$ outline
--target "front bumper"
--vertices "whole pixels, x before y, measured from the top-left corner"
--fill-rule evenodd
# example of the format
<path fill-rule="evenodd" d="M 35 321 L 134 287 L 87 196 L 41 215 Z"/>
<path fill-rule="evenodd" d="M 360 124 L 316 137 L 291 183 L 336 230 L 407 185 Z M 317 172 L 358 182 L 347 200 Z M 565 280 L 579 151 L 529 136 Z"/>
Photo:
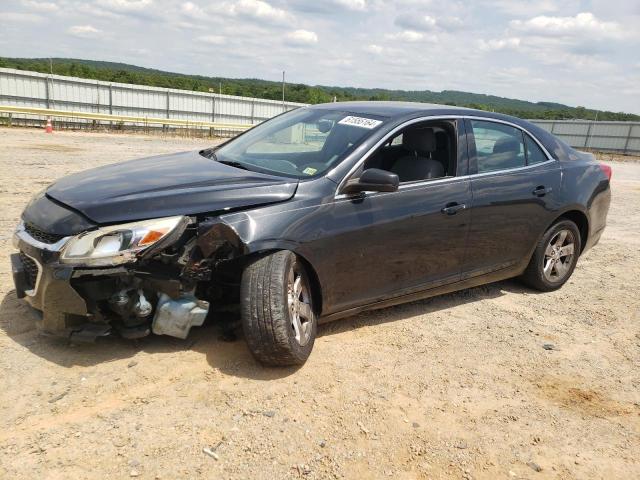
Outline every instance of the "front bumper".
<path fill-rule="evenodd" d="M 33 307 L 43 313 L 38 327 L 45 333 L 86 341 L 110 334 L 113 327 L 124 338 L 139 338 L 152 332 L 186 339 L 191 327 L 202 325 L 208 313 L 209 301 L 195 297 L 198 282 L 208 280 L 209 268 L 207 262 L 198 268 L 193 262 L 184 267 L 189 276 L 184 276 L 180 265 L 159 261 L 148 262 L 142 265 L 135 263 L 106 267 L 92 267 L 60 263 L 61 250 L 72 237 L 56 237 L 20 224 L 16 230 L 13 241 L 19 252 L 11 255 L 12 270 L 17 296 L 24 299 Z M 172 254 L 178 258 L 182 257 L 183 252 Z M 35 236 L 40 238 L 54 243 L 44 243 Z"/>
<path fill-rule="evenodd" d="M 59 263 L 60 251 L 70 237 L 63 238 L 57 242 L 50 244 L 41 242 L 32 237 L 21 223 L 14 234 L 13 243 L 20 253 L 11 254 L 12 272 L 18 298 L 23 298 L 33 307 L 43 313 L 38 325 L 42 332 L 69 337 L 74 331 L 81 330 L 83 325 L 91 320 L 86 301 L 72 286 L 71 280 L 74 275 L 74 267 Z"/>

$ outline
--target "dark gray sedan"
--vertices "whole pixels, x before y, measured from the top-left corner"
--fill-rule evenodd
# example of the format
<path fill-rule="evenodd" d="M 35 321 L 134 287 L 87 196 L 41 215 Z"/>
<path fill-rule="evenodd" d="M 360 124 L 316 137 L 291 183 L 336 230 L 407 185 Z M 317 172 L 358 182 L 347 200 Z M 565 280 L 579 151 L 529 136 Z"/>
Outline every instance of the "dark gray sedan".
<path fill-rule="evenodd" d="M 581 254 L 597 243 L 603 231 L 610 202 L 610 168 L 577 151 L 531 123 L 504 115 L 468 109 L 411 103 L 363 102 L 317 105 L 280 115 L 217 147 L 114 164 L 62 178 L 31 200 L 16 231 L 12 261 L 17 294 L 43 313 L 41 328 L 51 333 L 86 341 L 115 332 L 129 339 L 156 333 L 185 338 L 192 327 L 221 318 L 221 311 L 236 305 L 250 350 L 263 363 L 281 365 L 304 363 L 311 351 L 318 323 L 378 308 L 517 276 L 537 290 L 548 291 L 561 287 L 571 275 Z"/>

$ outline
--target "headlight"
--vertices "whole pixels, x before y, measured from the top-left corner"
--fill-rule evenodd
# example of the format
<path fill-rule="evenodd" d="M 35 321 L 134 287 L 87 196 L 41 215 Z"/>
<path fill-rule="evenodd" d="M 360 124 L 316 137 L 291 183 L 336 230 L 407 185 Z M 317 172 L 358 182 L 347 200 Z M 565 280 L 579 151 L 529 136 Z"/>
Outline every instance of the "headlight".
<path fill-rule="evenodd" d="M 80 234 L 74 237 L 65 245 L 60 258 L 62 263 L 77 263 L 92 266 L 102 266 L 117 265 L 134 261 L 137 254 L 166 239 L 170 236 L 176 239 L 181 235 L 189 222 L 188 217 L 178 216 L 111 226 Z"/>

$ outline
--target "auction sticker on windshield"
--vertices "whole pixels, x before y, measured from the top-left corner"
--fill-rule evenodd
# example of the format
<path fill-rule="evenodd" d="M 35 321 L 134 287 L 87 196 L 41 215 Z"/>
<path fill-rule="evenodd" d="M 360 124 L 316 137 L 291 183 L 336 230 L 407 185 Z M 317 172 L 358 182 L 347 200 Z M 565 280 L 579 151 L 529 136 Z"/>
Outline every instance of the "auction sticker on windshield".
<path fill-rule="evenodd" d="M 383 122 L 381 121 L 362 117 L 352 116 L 347 116 L 338 122 L 339 124 L 344 125 L 349 125 L 358 127 L 362 128 L 371 129 L 375 128 Z"/>

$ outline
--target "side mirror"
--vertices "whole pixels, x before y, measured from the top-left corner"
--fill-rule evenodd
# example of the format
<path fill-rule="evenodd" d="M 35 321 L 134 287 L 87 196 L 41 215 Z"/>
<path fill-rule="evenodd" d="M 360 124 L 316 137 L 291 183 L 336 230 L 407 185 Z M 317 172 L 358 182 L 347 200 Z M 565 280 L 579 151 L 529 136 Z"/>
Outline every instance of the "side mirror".
<path fill-rule="evenodd" d="M 381 169 L 371 168 L 363 171 L 362 175 L 358 178 L 348 180 L 341 192 L 344 194 L 350 194 L 359 193 L 367 191 L 382 192 L 392 192 L 397 190 L 399 185 L 399 180 L 398 175 Z"/>

